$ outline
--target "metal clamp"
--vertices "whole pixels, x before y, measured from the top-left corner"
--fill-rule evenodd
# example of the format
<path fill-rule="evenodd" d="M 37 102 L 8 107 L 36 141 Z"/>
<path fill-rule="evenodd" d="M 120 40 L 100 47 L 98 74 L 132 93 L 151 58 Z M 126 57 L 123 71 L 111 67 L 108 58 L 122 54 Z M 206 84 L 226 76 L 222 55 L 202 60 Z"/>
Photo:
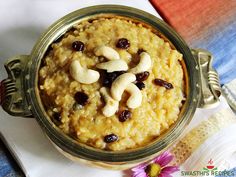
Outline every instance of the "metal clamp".
<path fill-rule="evenodd" d="M 28 108 L 28 104 L 25 96 L 24 85 L 23 86 L 24 78 L 24 70 L 25 66 L 28 61 L 29 56 L 25 55 L 20 55 L 22 56 L 17 56 L 10 59 L 4 65 L 6 70 L 8 74 L 8 78 L 1 81 L 0 86 L 0 104 L 5 111 L 11 115 L 16 116 L 22 116 L 27 117 L 31 115 L 32 115 L 29 109 Z"/>
<path fill-rule="evenodd" d="M 216 106 L 220 103 L 219 98 L 221 94 L 221 87 L 220 85 L 218 73 L 216 71 L 212 66 L 213 57 L 211 53 L 205 50 L 201 49 L 192 49 L 192 53 L 196 59 L 198 64 L 199 74 L 200 72 L 201 90 L 201 99 L 200 99 L 198 107 L 201 108 L 211 108 Z"/>

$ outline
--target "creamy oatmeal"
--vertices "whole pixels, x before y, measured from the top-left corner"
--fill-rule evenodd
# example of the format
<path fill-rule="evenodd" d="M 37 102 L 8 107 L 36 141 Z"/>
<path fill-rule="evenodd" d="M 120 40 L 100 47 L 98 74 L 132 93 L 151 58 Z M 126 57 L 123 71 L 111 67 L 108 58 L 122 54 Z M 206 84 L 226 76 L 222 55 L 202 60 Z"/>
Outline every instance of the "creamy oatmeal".
<path fill-rule="evenodd" d="M 132 21 L 116 18 L 99 18 L 97 20 L 82 22 L 64 35 L 61 40 L 52 44 L 52 48 L 45 57 L 39 73 L 39 85 L 42 101 L 48 114 L 52 120 L 62 131 L 80 142 L 84 143 L 97 148 L 111 150 L 121 150 L 130 149 L 146 145 L 152 141 L 171 126 L 177 120 L 184 98 L 184 87 L 183 70 L 180 61 L 182 61 L 182 55 L 178 51 L 171 48 L 170 44 L 141 24 L 133 23 Z"/>

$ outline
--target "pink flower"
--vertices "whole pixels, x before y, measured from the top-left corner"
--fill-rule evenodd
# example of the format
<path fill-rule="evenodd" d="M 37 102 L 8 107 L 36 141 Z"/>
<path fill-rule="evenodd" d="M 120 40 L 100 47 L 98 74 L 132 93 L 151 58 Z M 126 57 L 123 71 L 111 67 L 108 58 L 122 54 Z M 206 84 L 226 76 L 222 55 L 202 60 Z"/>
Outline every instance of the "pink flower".
<path fill-rule="evenodd" d="M 179 168 L 176 166 L 167 166 L 167 164 L 171 162 L 173 158 L 173 155 L 172 155 L 167 151 L 157 157 L 149 164 L 142 164 L 132 169 L 133 173 L 132 177 L 172 177 L 171 174 L 177 171 L 179 171 Z"/>

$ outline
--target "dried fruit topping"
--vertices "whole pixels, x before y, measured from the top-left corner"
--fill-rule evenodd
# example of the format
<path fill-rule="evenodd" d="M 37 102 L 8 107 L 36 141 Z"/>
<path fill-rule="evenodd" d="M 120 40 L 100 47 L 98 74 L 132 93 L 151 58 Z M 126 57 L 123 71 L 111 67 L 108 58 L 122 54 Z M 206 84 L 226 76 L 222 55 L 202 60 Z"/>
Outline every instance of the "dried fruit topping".
<path fill-rule="evenodd" d="M 76 51 L 83 51 L 84 49 L 84 43 L 80 41 L 76 41 L 72 43 L 72 48 Z"/>
<path fill-rule="evenodd" d="M 137 53 L 139 55 L 143 52 L 147 52 L 143 49 L 139 49 Z"/>
<path fill-rule="evenodd" d="M 156 85 L 164 87 L 167 89 L 173 89 L 173 85 L 170 83 L 161 79 L 155 79 L 154 82 Z"/>
<path fill-rule="evenodd" d="M 130 47 L 130 43 L 128 39 L 124 38 L 120 38 L 117 43 L 116 46 L 118 48 L 124 49 L 128 49 Z"/>
<path fill-rule="evenodd" d="M 84 106 L 88 101 L 88 97 L 89 98 L 87 94 L 83 92 L 76 92 L 76 94 L 74 96 L 75 101 L 80 105 Z"/>
<path fill-rule="evenodd" d="M 148 71 L 144 71 L 144 72 L 136 74 L 136 80 L 139 82 L 146 80 L 148 79 L 146 78 L 148 78 L 150 73 Z"/>
<path fill-rule="evenodd" d="M 120 75 L 125 73 L 125 71 L 117 71 L 113 72 L 110 73 L 106 72 L 105 72 L 102 85 L 106 87 L 111 87 L 112 82 L 119 76 L 120 76 Z"/>
<path fill-rule="evenodd" d="M 137 82 L 135 85 L 141 90 L 145 88 L 145 84 L 142 82 Z"/>
<path fill-rule="evenodd" d="M 60 113 L 56 112 L 53 113 L 53 117 L 56 121 L 60 122 L 61 121 L 61 117 Z"/>
<path fill-rule="evenodd" d="M 125 110 L 121 112 L 119 116 L 119 120 L 120 122 L 124 122 L 131 117 L 132 114 L 129 110 Z"/>
<path fill-rule="evenodd" d="M 91 23 L 95 20 L 93 19 L 89 19 L 88 22 Z"/>
<path fill-rule="evenodd" d="M 108 134 L 110 135 L 106 135 L 104 138 L 104 141 L 107 143 L 111 143 L 117 141 L 118 140 L 118 136 L 114 134 Z"/>
<path fill-rule="evenodd" d="M 52 116 L 52 120 L 54 123 L 55 124 L 58 126 L 61 124 L 61 120 L 62 118 L 60 113 L 56 112 L 54 112 Z"/>

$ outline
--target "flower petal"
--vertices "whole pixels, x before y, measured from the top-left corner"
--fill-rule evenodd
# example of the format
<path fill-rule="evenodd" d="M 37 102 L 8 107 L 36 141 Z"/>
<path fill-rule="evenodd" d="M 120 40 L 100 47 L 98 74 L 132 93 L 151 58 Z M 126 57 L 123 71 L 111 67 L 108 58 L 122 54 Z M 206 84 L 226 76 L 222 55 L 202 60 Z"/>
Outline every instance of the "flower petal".
<path fill-rule="evenodd" d="M 145 171 L 143 170 L 145 169 L 147 165 L 145 164 L 141 164 L 131 169 L 133 172 L 141 170 Z"/>
<path fill-rule="evenodd" d="M 146 171 L 141 171 L 137 173 L 133 173 L 132 176 L 133 177 L 148 177 L 145 172 Z"/>
<path fill-rule="evenodd" d="M 145 173 L 145 171 L 137 171 L 132 173 L 134 174 L 132 175 L 138 175 L 142 173 Z"/>
<path fill-rule="evenodd" d="M 179 167 L 177 166 L 166 166 L 168 167 L 164 167 L 161 171 L 161 173 L 166 173 L 170 174 L 175 172 L 178 171 L 179 171 Z"/>
<path fill-rule="evenodd" d="M 154 163 L 156 163 L 160 165 L 162 167 L 166 166 L 173 158 L 173 154 L 172 156 L 168 151 L 166 151 L 160 155 L 156 158 L 154 159 Z"/>
<path fill-rule="evenodd" d="M 158 177 L 173 177 L 171 175 L 162 173 L 161 174 L 160 173 Z"/>
<path fill-rule="evenodd" d="M 133 177 L 147 177 L 145 170 L 145 169 L 147 165 L 148 164 L 142 163 L 144 164 L 141 164 L 131 169 L 133 173 L 132 176 Z"/>

